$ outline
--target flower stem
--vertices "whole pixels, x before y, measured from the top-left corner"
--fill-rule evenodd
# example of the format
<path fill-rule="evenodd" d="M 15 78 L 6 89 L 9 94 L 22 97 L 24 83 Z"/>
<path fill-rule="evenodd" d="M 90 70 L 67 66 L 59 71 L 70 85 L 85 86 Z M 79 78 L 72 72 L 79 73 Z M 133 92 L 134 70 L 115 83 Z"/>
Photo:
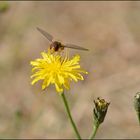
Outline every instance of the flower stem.
<path fill-rule="evenodd" d="M 72 126 L 78 139 L 81 139 L 81 137 L 74 122 L 72 117 L 71 114 L 68 104 L 68 103 L 64 94 L 65 93 L 61 93 L 61 96 L 65 106 L 67 114 L 70 120 Z"/>
<path fill-rule="evenodd" d="M 140 112 L 138 110 L 137 113 L 138 118 L 139 122 L 139 126 L 140 124 Z"/>
<path fill-rule="evenodd" d="M 94 123 L 94 124 L 92 133 L 89 139 L 94 139 L 95 136 L 100 124 L 97 122 Z"/>

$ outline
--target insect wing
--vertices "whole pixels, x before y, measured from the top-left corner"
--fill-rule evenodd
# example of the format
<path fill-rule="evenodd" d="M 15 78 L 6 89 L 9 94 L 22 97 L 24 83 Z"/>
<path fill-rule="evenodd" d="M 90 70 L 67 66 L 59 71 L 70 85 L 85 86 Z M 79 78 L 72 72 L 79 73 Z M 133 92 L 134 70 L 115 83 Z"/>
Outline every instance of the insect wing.
<path fill-rule="evenodd" d="M 66 49 L 67 48 L 70 48 L 80 50 L 88 51 L 88 49 L 82 47 L 72 44 L 65 44 Z"/>
<path fill-rule="evenodd" d="M 43 30 L 38 27 L 37 26 L 37 30 L 43 35 L 51 42 L 52 42 L 53 38 L 53 36 L 48 33 L 47 32 Z"/>

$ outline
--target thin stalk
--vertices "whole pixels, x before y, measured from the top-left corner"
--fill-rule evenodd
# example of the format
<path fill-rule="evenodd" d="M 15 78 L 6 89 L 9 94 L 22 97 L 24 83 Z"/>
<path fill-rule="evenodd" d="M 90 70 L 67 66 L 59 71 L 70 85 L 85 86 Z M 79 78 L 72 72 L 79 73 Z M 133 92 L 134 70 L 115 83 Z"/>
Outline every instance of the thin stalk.
<path fill-rule="evenodd" d="M 61 95 L 64 105 L 66 109 L 66 111 L 72 126 L 78 139 L 81 139 L 81 137 L 76 126 L 74 122 L 69 108 L 68 103 L 67 101 L 64 93 L 61 94 Z"/>
<path fill-rule="evenodd" d="M 100 124 L 96 122 L 95 124 L 94 122 L 93 130 L 91 135 L 89 139 L 94 139 L 98 129 Z"/>
<path fill-rule="evenodd" d="M 137 111 L 137 113 L 139 124 L 140 126 L 140 111 Z"/>

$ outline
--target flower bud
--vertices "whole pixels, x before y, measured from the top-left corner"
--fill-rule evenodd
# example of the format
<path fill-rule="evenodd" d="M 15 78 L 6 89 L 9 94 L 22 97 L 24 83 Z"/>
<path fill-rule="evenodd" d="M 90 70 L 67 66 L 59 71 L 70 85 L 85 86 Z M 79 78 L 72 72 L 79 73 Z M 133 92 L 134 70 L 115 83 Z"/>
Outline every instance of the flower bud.
<path fill-rule="evenodd" d="M 137 113 L 138 118 L 139 122 L 140 125 L 140 92 L 137 92 L 134 97 L 134 106 Z"/>
<path fill-rule="evenodd" d="M 100 124 L 104 121 L 107 111 L 108 107 L 110 103 L 106 102 L 104 99 L 100 99 L 98 96 L 97 100 L 94 100 L 94 104 L 95 106 L 93 110 L 93 114 L 95 122 L 95 123 Z"/>

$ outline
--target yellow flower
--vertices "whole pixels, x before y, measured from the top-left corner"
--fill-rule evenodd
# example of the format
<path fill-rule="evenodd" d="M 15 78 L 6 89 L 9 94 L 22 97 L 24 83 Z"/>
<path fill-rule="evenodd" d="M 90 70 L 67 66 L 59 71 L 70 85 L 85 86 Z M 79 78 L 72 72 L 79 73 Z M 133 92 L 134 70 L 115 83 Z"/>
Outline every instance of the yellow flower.
<path fill-rule="evenodd" d="M 50 84 L 54 84 L 57 91 L 58 93 L 63 92 L 64 88 L 69 89 L 70 87 L 70 81 L 74 80 L 75 81 L 77 82 L 79 80 L 84 80 L 83 75 L 82 77 L 81 73 L 87 74 L 87 72 L 81 69 L 79 64 L 80 58 L 80 56 L 78 55 L 75 56 L 71 59 L 70 59 L 67 57 L 63 57 L 60 55 L 56 54 L 52 54 L 44 52 L 41 53 L 41 54 L 43 58 L 39 59 L 34 60 L 36 61 L 31 61 L 31 65 L 33 66 L 32 71 L 34 74 L 30 77 L 33 78 L 32 85 L 36 83 L 37 81 L 42 80 L 43 80 L 42 87 L 42 89 L 44 89 L 50 85 Z"/>

